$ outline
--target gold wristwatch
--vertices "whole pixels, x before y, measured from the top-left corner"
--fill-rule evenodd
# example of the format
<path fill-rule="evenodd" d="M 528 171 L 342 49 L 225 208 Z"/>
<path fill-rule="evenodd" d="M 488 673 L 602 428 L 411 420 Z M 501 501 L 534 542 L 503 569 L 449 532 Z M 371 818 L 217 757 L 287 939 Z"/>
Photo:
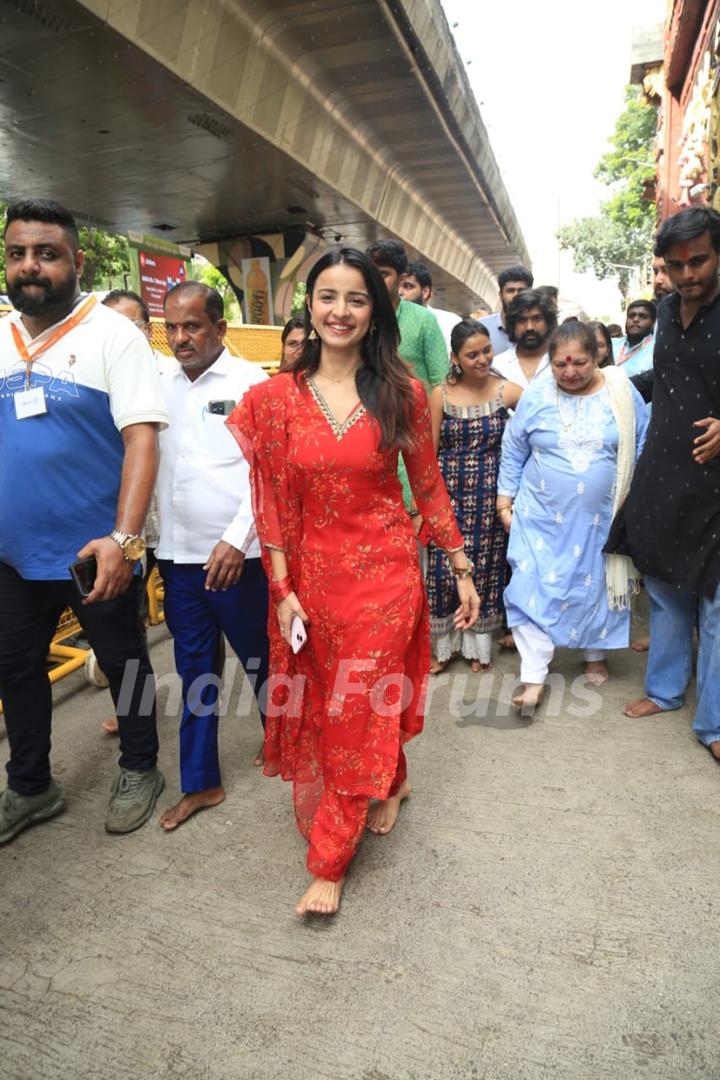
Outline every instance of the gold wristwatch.
<path fill-rule="evenodd" d="M 140 536 L 121 532 L 120 530 L 114 529 L 109 535 L 112 540 L 121 548 L 124 558 L 130 562 L 135 562 L 145 554 L 146 548 L 145 540 Z"/>

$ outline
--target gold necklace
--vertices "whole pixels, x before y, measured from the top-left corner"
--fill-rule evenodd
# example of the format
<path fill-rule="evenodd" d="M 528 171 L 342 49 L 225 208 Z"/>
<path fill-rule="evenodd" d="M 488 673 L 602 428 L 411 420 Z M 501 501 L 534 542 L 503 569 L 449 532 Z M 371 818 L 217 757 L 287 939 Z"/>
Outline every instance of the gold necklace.
<path fill-rule="evenodd" d="M 355 377 L 357 370 L 350 374 L 346 375 L 339 379 L 333 378 L 318 370 L 316 373 L 316 377 L 321 377 L 325 380 L 335 384 L 340 384 L 350 379 Z"/>

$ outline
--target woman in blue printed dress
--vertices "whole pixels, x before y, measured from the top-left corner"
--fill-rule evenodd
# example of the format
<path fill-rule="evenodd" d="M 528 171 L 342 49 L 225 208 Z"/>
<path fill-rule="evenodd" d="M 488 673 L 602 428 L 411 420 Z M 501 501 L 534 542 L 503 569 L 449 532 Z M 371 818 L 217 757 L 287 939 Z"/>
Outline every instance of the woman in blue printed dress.
<path fill-rule="evenodd" d="M 458 604 L 454 578 L 446 554 L 430 542 L 426 582 L 431 619 L 432 673 L 443 671 L 454 655 L 461 654 L 477 673 L 490 667 L 492 632 L 503 625 L 503 589 L 505 582 L 507 537 L 496 511 L 497 482 L 501 444 L 509 409 L 515 408 L 523 389 L 491 373 L 493 350 L 486 327 L 473 319 L 464 319 L 454 327 L 451 337 L 452 363 L 449 380 L 432 391 L 430 398 L 433 431 L 440 467 L 459 527 L 465 540 L 465 551 L 475 567 L 474 579 L 481 603 L 479 620 L 471 630 L 457 630 L 452 620 Z"/>

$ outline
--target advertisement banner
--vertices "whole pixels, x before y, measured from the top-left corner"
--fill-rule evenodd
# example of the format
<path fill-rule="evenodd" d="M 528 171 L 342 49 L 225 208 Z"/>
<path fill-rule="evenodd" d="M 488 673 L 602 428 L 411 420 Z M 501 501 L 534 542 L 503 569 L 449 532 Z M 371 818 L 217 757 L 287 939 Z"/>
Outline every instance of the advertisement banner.
<path fill-rule="evenodd" d="M 184 259 L 166 255 L 153 254 L 139 249 L 138 256 L 140 279 L 140 294 L 148 306 L 151 316 L 163 317 L 163 301 L 166 293 L 172 286 L 187 280 L 187 267 Z"/>
<path fill-rule="evenodd" d="M 270 261 L 268 257 L 257 257 L 242 260 L 242 267 L 244 296 L 243 305 L 245 322 L 260 325 L 273 325 L 273 308 L 270 269 Z"/>

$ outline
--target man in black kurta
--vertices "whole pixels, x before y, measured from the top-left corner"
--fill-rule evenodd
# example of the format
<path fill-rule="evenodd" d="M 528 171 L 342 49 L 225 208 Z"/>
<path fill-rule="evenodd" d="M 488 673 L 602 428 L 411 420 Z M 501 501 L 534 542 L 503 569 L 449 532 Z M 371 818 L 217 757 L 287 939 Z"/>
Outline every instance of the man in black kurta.
<path fill-rule="evenodd" d="M 693 727 L 698 738 L 720 761 L 720 460 L 716 456 L 720 444 L 720 287 L 718 280 L 720 241 L 720 214 L 705 208 L 692 208 L 669 218 L 658 232 L 654 254 L 662 256 L 675 289 L 659 306 L 654 356 L 651 423 L 630 491 L 607 549 L 628 551 L 644 578 L 650 601 L 650 644 L 645 683 L 645 697 L 626 706 L 626 714 L 635 718 L 681 707 L 692 672 L 692 642 L 694 627 L 698 624 L 700 644 L 697 675 L 697 709 Z"/>

